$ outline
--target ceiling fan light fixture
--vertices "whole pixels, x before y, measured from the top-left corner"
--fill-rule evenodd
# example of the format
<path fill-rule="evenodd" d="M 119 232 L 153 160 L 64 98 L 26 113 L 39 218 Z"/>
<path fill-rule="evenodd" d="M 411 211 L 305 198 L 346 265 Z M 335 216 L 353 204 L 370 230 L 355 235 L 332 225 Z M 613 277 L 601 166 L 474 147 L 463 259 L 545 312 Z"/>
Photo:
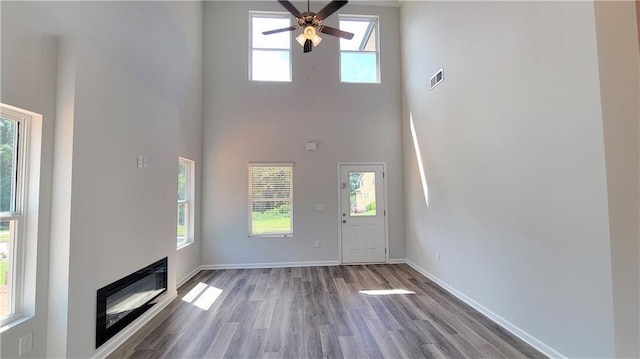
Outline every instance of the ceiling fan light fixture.
<path fill-rule="evenodd" d="M 317 36 L 313 36 L 315 37 L 311 39 L 314 47 L 318 46 L 322 40 L 322 38 L 320 36 L 316 35 Z"/>
<path fill-rule="evenodd" d="M 316 36 L 316 31 L 314 27 L 312 26 L 306 26 L 303 31 L 304 37 L 307 39 L 311 40 Z"/>
<path fill-rule="evenodd" d="M 306 41 L 307 40 L 311 40 L 313 44 L 314 47 L 318 46 L 322 40 L 322 39 L 317 33 L 314 27 L 310 26 L 307 26 L 300 35 L 299 35 L 295 38 L 298 43 L 303 47 Z"/>
<path fill-rule="evenodd" d="M 321 25 L 321 22 L 348 3 L 348 0 L 333 0 L 325 6 L 317 13 L 310 12 L 309 8 L 310 0 L 307 1 L 307 12 L 302 13 L 288 0 L 276 0 L 285 8 L 297 19 L 297 25 L 284 28 L 266 31 L 262 32 L 263 36 L 287 31 L 292 31 L 304 27 L 303 32 L 294 39 L 304 48 L 304 53 L 311 52 L 312 49 L 320 44 L 323 38 L 318 35 L 319 32 L 329 35 L 347 39 L 349 40 L 353 38 L 354 34 L 327 26 Z"/>

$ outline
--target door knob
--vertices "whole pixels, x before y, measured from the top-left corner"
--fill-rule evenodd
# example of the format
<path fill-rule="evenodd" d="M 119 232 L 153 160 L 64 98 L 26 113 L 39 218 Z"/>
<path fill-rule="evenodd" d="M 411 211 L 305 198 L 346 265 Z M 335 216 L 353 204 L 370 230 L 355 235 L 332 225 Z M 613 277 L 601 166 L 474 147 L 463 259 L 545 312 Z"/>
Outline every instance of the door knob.
<path fill-rule="evenodd" d="M 343 219 L 342 223 L 346 223 L 348 221 L 344 220 Z"/>

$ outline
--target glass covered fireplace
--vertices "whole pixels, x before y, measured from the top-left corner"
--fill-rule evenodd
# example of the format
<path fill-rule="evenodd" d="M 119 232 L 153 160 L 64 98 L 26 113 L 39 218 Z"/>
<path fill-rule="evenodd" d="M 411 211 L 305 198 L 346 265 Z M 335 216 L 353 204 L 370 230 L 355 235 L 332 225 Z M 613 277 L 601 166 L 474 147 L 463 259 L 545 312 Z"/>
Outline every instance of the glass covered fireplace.
<path fill-rule="evenodd" d="M 167 290 L 167 257 L 158 261 L 102 288 L 97 291 L 96 345 L 96 349 L 154 305 L 159 295 Z"/>

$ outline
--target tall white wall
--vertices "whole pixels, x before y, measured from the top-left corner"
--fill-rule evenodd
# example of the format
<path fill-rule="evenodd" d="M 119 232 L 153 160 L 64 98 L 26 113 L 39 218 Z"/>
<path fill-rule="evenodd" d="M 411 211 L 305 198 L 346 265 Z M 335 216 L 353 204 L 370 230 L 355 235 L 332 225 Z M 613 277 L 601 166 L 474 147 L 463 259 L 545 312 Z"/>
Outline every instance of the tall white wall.
<path fill-rule="evenodd" d="M 49 212 L 39 215 L 46 230 L 39 242 L 37 311 L 34 319 L 2 333 L 2 357 L 17 357 L 18 336 L 34 330 L 34 349 L 27 357 L 90 357 L 94 352 L 96 290 L 164 256 L 170 256 L 169 291 L 175 291 L 175 282 L 199 266 L 199 220 L 196 225 L 196 243 L 179 251 L 175 248 L 176 177 L 177 156 L 194 159 L 198 168 L 201 162 L 202 80 L 202 3 L 193 2 L 2 2 L 2 102 L 44 114 L 45 127 L 43 136 L 44 210 L 50 209 L 52 177 L 60 179 L 58 188 L 70 190 L 68 196 L 54 196 L 53 210 L 67 211 L 55 217 L 69 220 L 52 223 L 51 247 L 55 246 L 49 263 Z M 57 103 L 71 103 L 72 128 L 57 135 L 55 141 L 69 141 L 71 145 L 57 144 L 55 166 L 53 159 L 53 129 L 56 110 L 62 117 L 70 113 L 55 107 Z M 72 57 L 68 52 L 60 56 L 62 64 L 57 63 L 57 39 L 54 35 L 63 35 L 77 45 Z M 136 155 L 149 157 L 149 168 L 143 171 L 136 168 Z M 45 354 L 47 327 L 52 331 L 49 336 L 49 353 Z M 70 84 L 56 93 L 56 81 Z M 55 96 L 69 93 L 73 96 L 69 102 Z M 52 307 L 47 325 L 47 300 Z M 47 298 L 48 279 L 54 289 Z M 197 193 L 201 183 L 197 175 Z M 49 266 L 53 271 L 49 279 Z"/>
<path fill-rule="evenodd" d="M 68 303 L 69 308 L 65 357 L 83 357 L 95 350 L 95 336 L 96 290 L 168 255 L 170 265 L 176 261 L 174 226 L 176 191 L 176 170 L 177 144 L 174 140 L 178 129 L 178 112 L 175 106 L 106 59 L 103 53 L 79 45 L 76 60 L 75 115 L 74 113 L 71 208 Z M 169 267 L 168 293 L 176 293 L 176 270 Z M 148 157 L 148 169 L 136 168 L 136 157 L 139 153 Z"/>
<path fill-rule="evenodd" d="M 248 82 L 248 22 L 250 10 L 287 11 L 275 2 L 213 2 L 205 2 L 205 61 L 203 148 L 204 167 L 203 180 L 203 242 L 202 265 L 213 265 L 315 261 L 338 261 L 338 243 L 337 162 L 387 161 L 390 259 L 405 258 L 403 209 L 402 154 L 400 116 L 401 112 L 398 7 L 345 6 L 338 13 L 380 15 L 381 84 L 343 84 L 339 82 L 338 39 L 325 35 L 323 42 L 309 54 L 303 54 L 300 46 L 294 40 L 292 53 L 293 83 Z M 248 189 L 247 166 L 248 162 L 294 162 L 294 238 L 248 238 Z M 304 151 L 306 141 L 317 141 L 318 149 L 313 152 Z M 330 26 L 337 26 L 337 14 L 325 21 Z M 313 206 L 318 203 L 325 204 L 325 211 L 315 211 Z M 317 11 L 322 4 L 314 3 L 311 9 Z M 321 241 L 321 248 L 313 248 L 316 240 Z M 297 8 L 304 9 L 307 5 L 299 3 Z"/>
<path fill-rule="evenodd" d="M 35 314 L 33 318 L 11 329 L 0 333 L 0 357 L 9 358 L 18 356 L 18 341 L 21 336 L 33 331 L 33 351 L 28 354 L 32 357 L 45 357 L 45 348 L 48 286 L 49 242 L 52 173 L 53 163 L 53 140 L 55 109 L 57 41 L 56 36 L 45 34 L 27 34 L 17 30 L 10 32 L 5 30 L 5 26 L 12 20 L 4 18 L 6 10 L 4 2 L 2 6 L 1 51 L 1 69 L 0 102 L 10 104 L 43 115 L 39 216 L 39 235 L 37 239 L 37 250 Z"/>
<path fill-rule="evenodd" d="M 640 53 L 638 47 L 638 36 L 634 3 L 626 1 L 595 2 L 595 8 L 604 137 L 609 213 L 616 347 L 616 356 L 621 357 L 640 357 L 640 259 L 639 202 L 640 198 L 639 177 L 640 84 L 639 77 Z"/>
<path fill-rule="evenodd" d="M 610 235 L 602 115 L 598 69 L 594 5 L 590 2 L 404 2 L 401 9 L 404 111 L 404 134 L 407 256 L 409 260 L 521 330 L 545 350 L 573 357 L 613 357 L 615 353 Z M 408 125 L 410 113 L 414 120 L 430 193 L 428 208 L 424 199 Z M 440 68 L 444 68 L 444 83 L 429 91 L 428 78 Z M 436 252 L 440 252 L 441 262 L 436 261 Z"/>

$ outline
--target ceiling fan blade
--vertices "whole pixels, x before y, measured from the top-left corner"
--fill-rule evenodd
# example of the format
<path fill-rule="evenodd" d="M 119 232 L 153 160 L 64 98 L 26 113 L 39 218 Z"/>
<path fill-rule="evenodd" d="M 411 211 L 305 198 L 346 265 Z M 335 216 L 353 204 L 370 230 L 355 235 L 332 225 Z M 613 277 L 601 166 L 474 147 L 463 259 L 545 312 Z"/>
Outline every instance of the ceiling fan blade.
<path fill-rule="evenodd" d="M 280 4 L 288 10 L 293 16 L 297 18 L 300 17 L 301 14 L 293 4 L 287 0 L 277 0 Z"/>
<path fill-rule="evenodd" d="M 291 31 L 295 30 L 299 28 L 299 26 L 291 26 L 291 27 L 276 29 L 262 32 L 263 35 L 268 35 L 281 32 L 287 31 Z"/>
<path fill-rule="evenodd" d="M 308 39 L 307 39 L 304 44 L 304 53 L 307 53 L 312 51 L 313 45 L 312 40 Z"/>
<path fill-rule="evenodd" d="M 354 37 L 353 33 L 346 32 L 332 27 L 324 26 L 319 26 L 319 31 L 326 34 L 343 38 L 350 40 Z"/>
<path fill-rule="evenodd" d="M 315 17 L 318 21 L 322 21 L 323 20 L 348 3 L 348 1 L 344 1 L 334 0 L 319 11 L 315 16 Z"/>

